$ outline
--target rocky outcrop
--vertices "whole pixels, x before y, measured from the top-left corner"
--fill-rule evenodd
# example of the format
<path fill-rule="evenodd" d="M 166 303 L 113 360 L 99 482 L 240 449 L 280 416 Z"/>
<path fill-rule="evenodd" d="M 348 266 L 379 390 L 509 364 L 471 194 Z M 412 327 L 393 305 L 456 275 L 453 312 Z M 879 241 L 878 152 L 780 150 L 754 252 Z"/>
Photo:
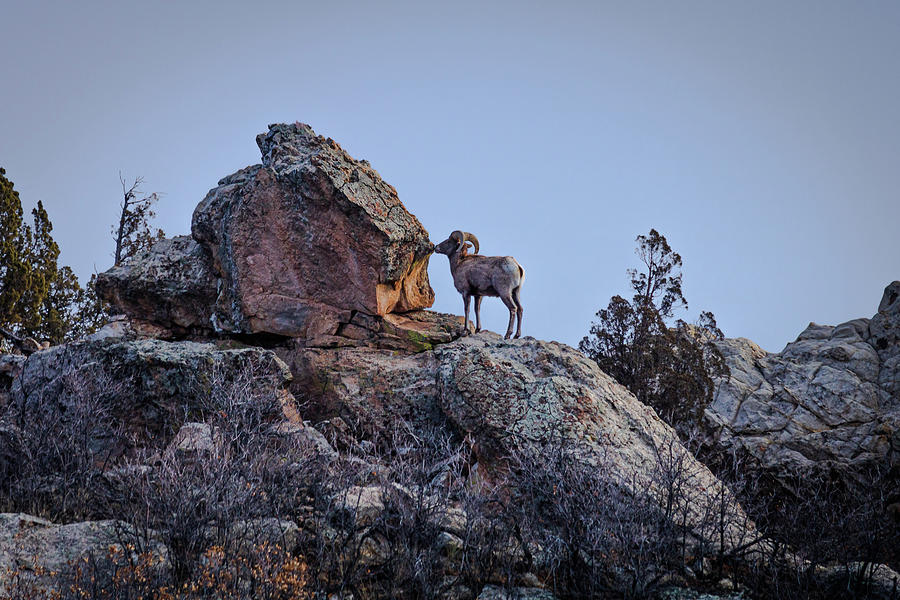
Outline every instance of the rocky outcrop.
<path fill-rule="evenodd" d="M 188 235 L 158 241 L 146 252 L 123 264 L 98 275 L 96 287 L 100 297 L 110 304 L 113 312 L 130 315 L 137 329 L 166 337 L 173 337 L 212 329 L 212 310 L 216 297 L 216 281 L 212 271 L 210 258 L 206 250 Z"/>
<path fill-rule="evenodd" d="M 262 164 L 248 167 L 222 180 L 194 210 L 191 236 L 160 240 L 146 252 L 98 276 L 97 292 L 118 313 L 128 315 L 95 336 L 207 340 L 219 337 L 274 334 L 308 347 L 364 346 L 418 352 L 459 337 L 463 319 L 422 310 L 432 305 L 434 297 L 426 271 L 432 245 L 423 226 L 401 203 L 394 188 L 384 182 L 368 162 L 353 159 L 334 141 L 316 135 L 309 126 L 298 123 L 291 125 L 273 125 L 256 139 L 262 153 Z"/>
<path fill-rule="evenodd" d="M 505 340 L 487 331 L 439 346 L 431 352 L 398 356 L 389 351 L 357 348 L 327 350 L 302 348 L 279 353 L 295 374 L 292 391 L 309 402 L 307 417 L 317 421 L 336 418 L 348 426 L 354 437 L 376 439 L 390 433 L 399 421 L 409 423 L 420 432 L 441 427 L 469 440 L 482 477 L 490 479 L 502 474 L 506 467 L 505 459 L 511 452 L 538 457 L 547 448 L 561 448 L 587 465 L 604 468 L 613 477 L 646 490 L 651 487 L 660 454 L 672 449 L 683 462 L 685 475 L 697 489 L 717 490 L 721 483 L 680 445 L 673 431 L 654 412 L 599 369 L 595 363 L 567 345 L 530 339 Z M 737 538 L 747 531 L 729 532 Z"/>
<path fill-rule="evenodd" d="M 308 125 L 273 125 L 257 138 L 263 162 L 224 178 L 194 210 L 192 236 L 211 252 L 214 273 L 219 281 L 213 321 L 217 330 L 232 333 L 267 333 L 306 338 L 336 334 L 341 323 L 349 323 L 354 311 L 377 315 L 427 308 L 434 300 L 427 276 L 427 261 L 432 247 L 424 227 L 404 208 L 393 187 L 384 182 L 368 162 L 352 159 L 335 141 L 316 135 Z"/>
<path fill-rule="evenodd" d="M 706 410 L 705 418 L 720 448 L 745 452 L 775 472 L 793 473 L 810 468 L 844 468 L 871 464 L 900 463 L 900 282 L 894 282 L 886 288 L 877 313 L 872 319 L 857 319 L 835 326 L 811 324 L 779 353 L 767 353 L 746 338 L 730 339 L 717 343 L 731 371 L 729 377 L 718 381 L 714 399 Z"/>
<path fill-rule="evenodd" d="M 241 391 L 241 378 L 251 378 L 254 398 L 271 406 L 271 420 L 276 421 L 296 417 L 293 398 L 285 388 L 292 377 L 285 364 L 271 351 L 258 348 L 227 348 L 208 343 L 145 340 L 127 341 L 109 339 L 71 343 L 33 354 L 25 362 L 21 373 L 12 386 L 11 420 L 34 419 L 50 410 L 71 415 L 88 409 L 95 420 L 104 419 L 108 426 L 123 429 L 117 432 L 105 430 L 96 440 L 95 452 L 115 456 L 132 445 L 162 448 L 172 439 L 183 422 L 211 410 L 210 402 L 214 394 L 228 393 L 230 385 Z"/>
<path fill-rule="evenodd" d="M 257 138 L 263 162 L 222 179 L 193 212 L 192 236 L 159 241 L 149 251 L 99 277 L 98 292 L 125 316 L 88 339 L 42 351 L 9 365 L 12 382 L 0 423 L 0 483 L 10 499 L 22 488 L 49 507 L 67 484 L 55 465 L 26 472 L 18 466 L 44 464 L 29 458 L 23 439 L 38 448 L 43 417 L 60 431 L 77 433 L 86 482 L 74 518 L 140 517 L 120 501 L 134 491 L 141 506 L 163 506 L 144 526 L 178 553 L 177 535 L 194 536 L 193 560 L 202 562 L 205 545 L 247 542 L 240 552 L 271 545 L 317 557 L 316 582 L 328 592 L 385 584 L 384 598 L 396 593 L 389 575 L 405 562 L 434 576 L 447 597 L 554 597 L 543 589 L 560 560 L 595 566 L 639 542 L 648 519 L 677 529 L 683 564 L 692 548 L 733 550 L 756 535 L 755 528 L 726 488 L 680 444 L 673 430 L 586 357 L 568 346 L 531 339 L 507 340 L 488 332 L 460 338 L 462 318 L 423 310 L 433 302 L 426 266 L 432 247 L 426 231 L 367 162 L 353 159 L 335 143 L 300 124 L 274 125 Z M 505 519 L 540 528 L 545 502 L 536 500 L 532 513 L 513 511 L 539 476 L 571 478 L 554 470 L 556 464 L 570 466 L 584 488 L 567 495 L 625 510 L 583 523 L 584 528 L 612 540 L 616 521 L 633 518 L 637 526 L 603 554 L 595 547 L 550 548 L 536 532 L 512 531 Z M 54 523 L 20 520 L 16 526 L 52 531 Z M 117 523 L 92 521 L 73 525 L 121 529 Z M 552 535 L 568 527 L 570 512 L 561 525 L 545 523 Z M 186 529 L 177 511 L 197 512 Z M 895 331 L 889 322 L 877 326 L 885 340 Z M 4 539 L 0 520 L 0 552 L 15 543 Z M 404 538 L 411 522 L 421 529 Z M 93 513 L 96 496 L 105 512 Z"/>

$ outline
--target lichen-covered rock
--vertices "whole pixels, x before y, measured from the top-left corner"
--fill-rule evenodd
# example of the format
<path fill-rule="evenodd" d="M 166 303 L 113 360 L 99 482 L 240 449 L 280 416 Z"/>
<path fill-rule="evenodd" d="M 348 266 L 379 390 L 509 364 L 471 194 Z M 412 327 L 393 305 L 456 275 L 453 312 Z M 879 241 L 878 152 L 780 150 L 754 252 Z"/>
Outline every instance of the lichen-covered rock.
<path fill-rule="evenodd" d="M 895 404 L 900 404 L 900 281 L 895 281 L 886 287 L 876 315 L 869 321 L 868 336 L 868 341 L 878 354 L 881 361 L 881 368 L 878 381 L 879 385 L 891 396 Z"/>
<path fill-rule="evenodd" d="M 894 282 L 886 288 L 878 313 L 871 319 L 857 319 L 835 326 L 811 324 L 780 353 L 767 353 L 752 342 L 742 338 L 725 340 L 717 343 L 730 369 L 730 376 L 718 381 L 713 402 L 706 409 L 705 420 L 719 446 L 728 450 L 740 450 L 758 459 L 762 466 L 776 473 L 789 474 L 812 468 L 843 468 L 882 463 L 887 456 L 896 461 L 899 457 L 891 450 L 900 446 L 900 283 Z"/>
<path fill-rule="evenodd" d="M 153 331 L 158 337 L 175 337 L 195 332 L 212 330 L 211 316 L 216 297 L 216 281 L 212 271 L 209 253 L 189 236 L 179 236 L 169 239 L 158 240 L 150 249 L 127 262 L 98 275 L 97 280 L 97 292 L 103 300 L 109 303 L 114 313 L 127 314 L 138 329 L 142 323 L 156 327 Z"/>
<path fill-rule="evenodd" d="M 28 583 L 50 592 L 56 588 L 56 584 L 72 575 L 76 567 L 84 568 L 91 563 L 101 565 L 110 560 L 120 564 L 137 563 L 136 551 L 122 544 L 138 539 L 138 533 L 126 523 L 112 520 L 90 521 L 59 525 L 31 515 L 16 513 L 0 513 L 0 595 L 17 591 L 3 588 L 7 585 L 13 586 Z M 142 538 L 142 550 L 151 569 L 146 575 L 154 574 L 163 583 L 169 578 L 171 566 L 168 559 L 168 551 L 164 545 L 152 539 Z M 6 577 L 7 573 L 22 573 L 22 578 Z"/>
<path fill-rule="evenodd" d="M 433 303 L 433 293 L 427 279 L 427 262 L 432 247 L 425 229 L 400 201 L 394 188 L 387 184 L 367 162 L 353 159 L 334 141 L 317 135 L 307 124 L 273 125 L 256 139 L 262 153 L 262 165 L 251 166 L 221 180 L 193 212 L 192 236 L 210 251 L 214 273 L 219 280 L 213 320 L 218 330 L 231 333 L 268 333 L 309 338 L 335 335 L 341 323 L 348 323 L 354 310 L 376 316 L 425 308 Z"/>
<path fill-rule="evenodd" d="M 401 355 L 388 350 L 361 348 L 341 348 L 329 350 L 302 348 L 277 349 L 280 357 L 289 365 L 294 378 L 291 388 L 293 393 L 310 401 L 305 417 L 315 422 L 328 418 L 340 417 L 340 427 L 348 427 L 352 430 L 388 431 L 399 418 L 418 423 L 439 422 L 441 418 L 440 408 L 435 402 L 438 393 L 436 377 L 437 362 L 432 352 L 409 355 Z M 340 437 L 346 438 L 349 432 L 344 432 Z"/>
<path fill-rule="evenodd" d="M 460 337 L 464 318 L 459 316 L 425 310 L 417 310 L 404 313 L 391 313 L 381 316 L 376 316 L 358 312 L 353 315 L 348 323 L 341 324 L 333 340 L 323 339 L 321 344 L 317 339 L 307 340 L 304 345 L 327 347 L 330 340 L 334 346 L 363 346 L 410 352 L 420 352 L 432 349 L 439 344 L 447 343 Z M 469 331 L 474 333 L 474 326 L 469 322 Z"/>
<path fill-rule="evenodd" d="M 525 338 L 521 340 L 503 340 L 494 333 L 466 337 L 437 349 L 439 399 L 442 412 L 455 426 L 471 435 L 475 441 L 480 463 L 489 465 L 511 448 L 538 447 L 556 437 L 590 449 L 598 462 L 602 457 L 615 456 L 612 467 L 625 473 L 644 472 L 656 460 L 656 450 L 675 439 L 673 432 L 651 408 L 641 403 L 626 389 L 600 370 L 597 364 L 567 345 Z"/>
<path fill-rule="evenodd" d="M 96 452 L 111 452 L 113 456 L 132 445 L 162 448 L 172 439 L 184 421 L 197 420 L 214 407 L 209 402 L 233 388 L 237 394 L 247 387 L 253 391 L 253 400 L 264 404 L 273 422 L 296 418 L 293 398 L 286 388 L 292 377 L 287 367 L 272 351 L 259 348 L 223 349 L 212 343 L 172 342 L 145 340 L 126 341 L 109 339 L 97 341 L 81 341 L 55 347 L 29 356 L 19 377 L 13 382 L 11 410 L 19 421 L 28 421 L 47 411 L 57 411 L 61 414 L 88 408 L 111 427 L 123 429 L 105 431 L 94 440 Z M 251 386 L 242 385 L 242 380 L 252 379 Z"/>

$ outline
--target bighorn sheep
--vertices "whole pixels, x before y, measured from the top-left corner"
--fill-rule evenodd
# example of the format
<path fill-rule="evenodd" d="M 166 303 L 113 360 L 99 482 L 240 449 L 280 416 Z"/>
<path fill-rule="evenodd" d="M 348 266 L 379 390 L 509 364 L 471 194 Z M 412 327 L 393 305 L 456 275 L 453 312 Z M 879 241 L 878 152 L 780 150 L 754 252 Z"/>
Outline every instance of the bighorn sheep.
<path fill-rule="evenodd" d="M 464 303 L 464 336 L 468 331 L 468 320 L 470 297 L 475 297 L 476 333 L 481 331 L 480 312 L 480 304 L 483 296 L 499 296 L 510 312 L 509 323 L 505 336 L 508 340 L 512 333 L 514 321 L 517 317 L 516 339 L 520 337 L 523 312 L 520 296 L 520 291 L 525 271 L 514 258 L 508 256 L 502 257 L 489 257 L 478 255 L 479 243 L 475 236 L 467 232 L 453 231 L 446 240 L 435 246 L 434 251 L 448 256 L 455 287 L 462 295 Z M 468 242 L 474 246 L 474 255 L 468 255 Z"/>

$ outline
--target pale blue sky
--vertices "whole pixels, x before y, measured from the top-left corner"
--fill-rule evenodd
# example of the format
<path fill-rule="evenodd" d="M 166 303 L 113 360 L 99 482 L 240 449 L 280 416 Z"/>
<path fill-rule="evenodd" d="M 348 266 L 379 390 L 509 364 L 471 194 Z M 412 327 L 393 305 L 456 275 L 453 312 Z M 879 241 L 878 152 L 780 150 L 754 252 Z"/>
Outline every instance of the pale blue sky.
<path fill-rule="evenodd" d="M 158 224 L 171 234 L 188 233 L 192 210 L 219 178 L 260 159 L 253 138 L 270 123 L 301 120 L 371 162 L 438 242 L 457 227 L 477 234 L 484 254 L 512 254 L 524 265 L 525 334 L 576 344 L 613 293 L 627 293 L 625 270 L 635 263 L 633 238 L 655 226 L 684 258 L 684 289 L 694 318 L 700 309 L 713 310 L 727 335 L 750 337 L 769 350 L 779 350 L 812 320 L 828 324 L 874 314 L 884 285 L 900 277 L 900 63 L 900 4 L 893 2 L 457 2 L 181 2 L 1 2 L 0 7 L 0 159 L 28 207 L 43 199 L 54 223 L 63 261 L 84 278 L 111 265 L 110 230 L 119 202 L 118 172 L 146 178 L 145 190 L 163 192 Z M 437 310 L 462 313 L 444 256 L 435 256 L 430 269 Z M 507 315 L 498 300 L 483 303 L 487 328 L 502 331 Z"/>

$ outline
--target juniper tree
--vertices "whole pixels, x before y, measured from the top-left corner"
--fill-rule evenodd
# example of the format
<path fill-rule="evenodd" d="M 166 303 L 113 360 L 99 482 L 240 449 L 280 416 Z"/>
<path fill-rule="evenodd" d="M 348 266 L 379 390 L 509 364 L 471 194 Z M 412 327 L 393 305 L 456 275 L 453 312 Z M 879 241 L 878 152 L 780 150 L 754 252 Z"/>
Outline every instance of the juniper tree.
<path fill-rule="evenodd" d="M 680 319 L 672 321 L 676 307 L 687 309 L 688 304 L 682 292 L 682 259 L 669 245 L 664 236 L 652 228 L 647 236 L 638 235 L 636 252 L 642 264 L 641 269 L 628 269 L 631 287 L 634 293 L 630 301 L 618 295 L 612 297 L 607 307 L 595 313 L 599 321 L 592 323 L 589 334 L 579 343 L 579 349 L 598 363 L 603 370 L 631 391 L 639 400 L 653 407 L 664 420 L 684 432 L 692 428 L 699 420 L 714 391 L 713 377 L 728 373 L 723 358 L 711 341 L 724 338 L 711 312 L 702 312 L 697 324 L 689 324 Z"/>
<path fill-rule="evenodd" d="M 25 223 L 20 199 L 11 182 L 5 176 L 5 171 L 0 167 L 0 327 L 13 339 L 28 337 L 58 343 L 66 339 L 73 327 L 74 313 L 83 291 L 70 267 L 58 267 L 59 248 L 52 236 L 53 225 L 46 210 L 40 200 L 32 211 L 32 226 Z"/>
<path fill-rule="evenodd" d="M 22 319 L 18 311 L 18 303 L 29 284 L 30 273 L 23 234 L 23 213 L 20 198 L 11 181 L 5 177 L 6 171 L 0 166 L 0 327 L 7 329 L 14 329 Z"/>
<path fill-rule="evenodd" d="M 57 261 L 59 254 L 59 247 L 52 237 L 52 225 L 47 212 L 40 201 L 32 212 L 33 227 L 24 226 L 22 234 L 24 238 L 26 257 L 29 265 L 30 277 L 18 302 L 19 324 L 22 331 L 31 337 L 40 338 L 42 319 L 41 309 L 57 276 Z"/>

